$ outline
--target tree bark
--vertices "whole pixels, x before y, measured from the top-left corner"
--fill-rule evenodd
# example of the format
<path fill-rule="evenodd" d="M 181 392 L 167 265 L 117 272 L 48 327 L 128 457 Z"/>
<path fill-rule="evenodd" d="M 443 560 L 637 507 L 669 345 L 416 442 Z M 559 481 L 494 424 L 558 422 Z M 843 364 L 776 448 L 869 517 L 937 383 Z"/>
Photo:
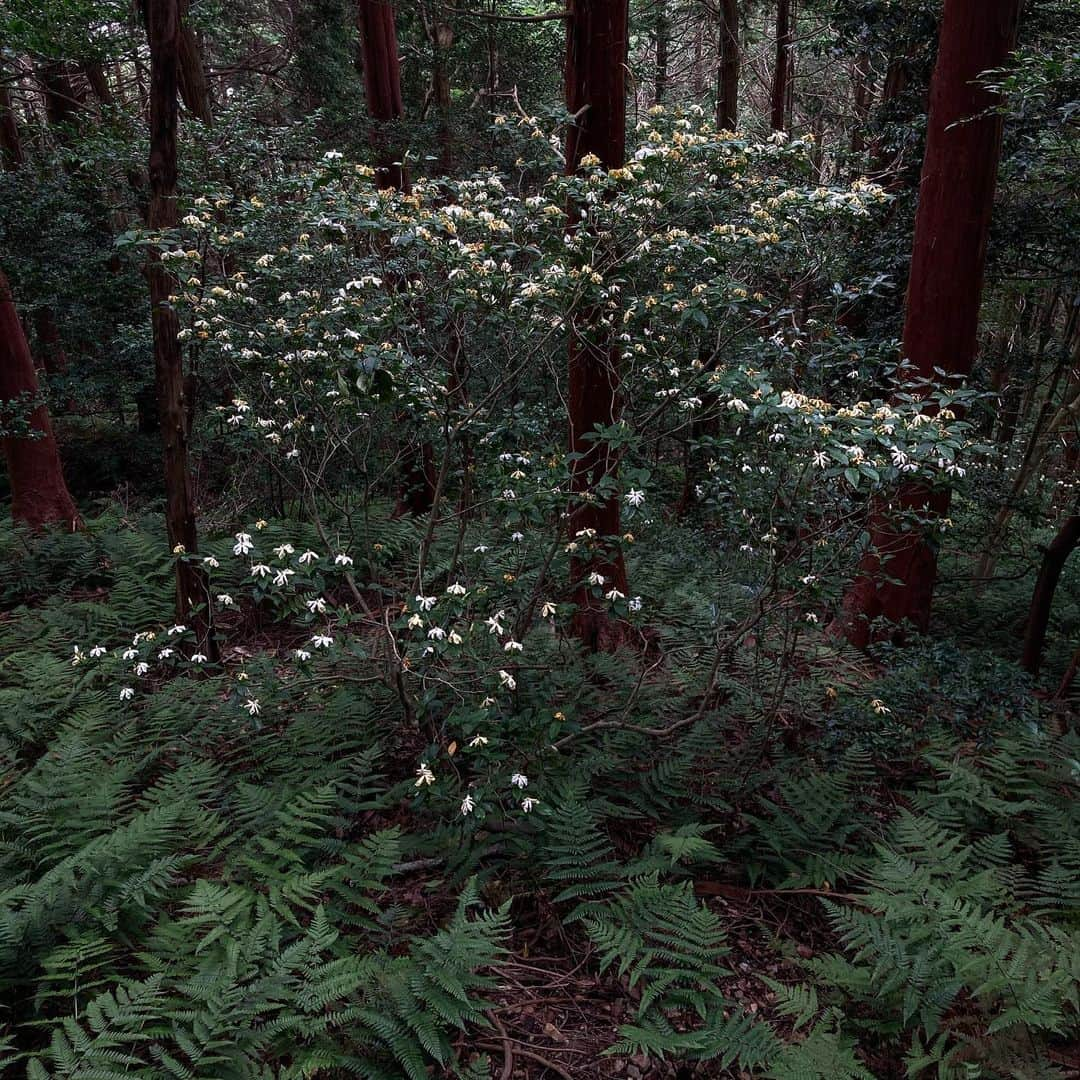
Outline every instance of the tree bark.
<path fill-rule="evenodd" d="M 1002 133 L 1002 118 L 990 112 L 998 100 L 977 82 L 981 72 L 1004 65 L 1014 45 L 1021 0 L 946 0 L 941 28 L 939 54 L 932 84 L 927 138 L 916 223 L 903 341 L 916 392 L 939 381 L 935 368 L 959 378 L 970 374 L 976 354 L 980 301 Z M 845 599 L 842 625 L 849 640 L 862 647 L 869 643 L 871 622 L 880 617 L 899 627 L 909 623 L 922 633 L 928 630 L 937 563 L 936 549 L 931 541 L 932 520 L 948 511 L 948 491 L 931 492 L 919 484 L 907 483 L 891 503 L 875 502 L 870 523 L 872 551 L 863 562 L 859 577 Z M 901 517 L 907 513 L 931 518 L 930 526 L 904 526 Z"/>
<path fill-rule="evenodd" d="M 80 65 L 85 77 L 100 105 L 109 106 L 114 103 L 114 98 L 103 63 L 96 60 L 87 60 Z"/>
<path fill-rule="evenodd" d="M 47 408 L 41 403 L 30 412 L 29 423 L 33 438 L 11 436 L 2 439 L 12 492 L 12 517 L 37 531 L 53 524 L 71 530 L 81 527 L 81 521 L 64 481 L 60 457 Z M 12 411 L 18 416 L 21 411 L 16 403 L 21 399 L 37 399 L 40 390 L 31 354 L 12 296 L 6 276 L 0 271 L 0 413 Z"/>
<path fill-rule="evenodd" d="M 37 70 L 41 85 L 47 121 L 53 127 L 59 129 L 57 136 L 62 143 L 68 141 L 64 128 L 75 120 L 81 100 L 74 87 L 66 63 L 61 60 L 50 60 L 42 63 Z"/>
<path fill-rule="evenodd" d="M 437 136 L 440 149 L 439 160 L 439 171 L 445 176 L 452 171 L 454 159 L 453 140 L 451 124 L 451 108 L 452 104 L 449 74 L 448 55 L 454 40 L 454 29 L 446 22 L 436 21 L 432 27 L 431 40 L 433 52 L 431 89 L 437 117 Z"/>
<path fill-rule="evenodd" d="M 1071 554 L 1080 544 L 1080 515 L 1072 515 L 1064 523 L 1052 542 L 1047 546 L 1036 582 L 1029 611 L 1021 661 L 1022 667 L 1032 675 L 1037 676 L 1039 672 L 1055 591 L 1066 562 Z"/>
<path fill-rule="evenodd" d="M 737 129 L 739 76 L 741 59 L 739 25 L 738 0 L 719 0 L 719 62 L 717 72 L 717 96 L 716 119 L 718 129 L 733 131 Z"/>
<path fill-rule="evenodd" d="M 155 384 L 163 445 L 167 535 L 170 548 L 179 556 L 176 561 L 176 614 L 178 622 L 193 624 L 209 654 L 214 644 L 203 620 L 193 609 L 207 601 L 206 581 L 201 569 L 189 559 L 197 552 L 197 533 L 188 455 L 188 415 L 178 317 L 168 297 L 177 288 L 175 279 L 167 272 L 156 247 L 150 245 L 145 269 L 151 299 L 155 368 Z M 180 27 L 179 0 L 143 0 L 151 63 L 149 176 L 151 193 L 148 221 L 151 230 L 167 230 L 177 226 L 177 103 Z"/>
<path fill-rule="evenodd" d="M 666 5 L 666 0 L 657 0 L 657 9 L 655 29 L 655 51 L 654 104 L 662 105 L 665 99 L 668 81 L 670 34 L 670 22 Z"/>
<path fill-rule="evenodd" d="M 409 191 L 409 179 L 403 163 L 389 145 L 385 126 L 401 120 L 404 112 L 400 80 L 400 66 L 393 5 L 386 0 L 357 0 L 357 23 L 361 48 L 360 55 L 368 112 L 373 122 L 371 140 L 377 163 L 376 181 L 379 188 L 391 187 L 405 192 Z"/>
<path fill-rule="evenodd" d="M 617 481 L 617 456 L 604 439 L 595 437 L 595 429 L 609 427 L 617 422 L 621 411 L 619 350 L 608 328 L 601 324 L 602 311 L 587 307 L 571 314 L 568 377 L 569 450 L 572 455 L 570 533 L 580 547 L 571 562 L 571 582 L 577 607 L 571 631 L 591 649 L 609 650 L 618 646 L 624 636 L 607 615 L 605 603 L 594 594 L 614 589 L 627 594 L 626 570 L 620 544 L 621 522 L 618 495 L 601 490 Z M 621 167 L 625 161 L 625 79 L 628 33 L 628 0 L 571 0 L 568 11 L 565 83 L 568 110 L 575 118 L 566 131 L 566 172 L 576 172 L 584 155 L 593 153 L 605 169 Z M 604 576 L 602 585 L 591 586 L 588 577 L 595 573 Z"/>
<path fill-rule="evenodd" d="M 206 126 L 211 126 L 213 122 L 213 113 L 211 95 L 202 56 L 202 50 L 195 32 L 184 24 L 188 8 L 187 0 L 182 0 L 180 11 L 180 28 L 178 42 L 178 80 L 180 96 L 187 110 Z"/>
<path fill-rule="evenodd" d="M 771 93 L 771 128 L 775 131 L 788 130 L 788 103 L 794 41 L 791 13 L 791 0 L 778 0 L 776 24 L 776 51 Z"/>
<path fill-rule="evenodd" d="M 25 163 L 24 155 L 15 114 L 11 104 L 9 92 L 6 84 L 0 81 L 0 163 L 5 171 L 14 171 Z M 4 73 L 0 72 L 0 80 Z"/>

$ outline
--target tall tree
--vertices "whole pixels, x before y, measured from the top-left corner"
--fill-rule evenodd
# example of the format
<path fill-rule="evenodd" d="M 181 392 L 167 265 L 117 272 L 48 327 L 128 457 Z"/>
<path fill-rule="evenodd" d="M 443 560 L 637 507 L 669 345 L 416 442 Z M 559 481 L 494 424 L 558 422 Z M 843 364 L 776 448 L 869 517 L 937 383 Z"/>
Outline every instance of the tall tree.
<path fill-rule="evenodd" d="M 770 98 L 771 102 L 771 126 L 774 131 L 786 130 L 788 126 L 788 107 L 793 59 L 794 33 L 792 18 L 792 0 L 777 0 L 775 59 Z"/>
<path fill-rule="evenodd" d="M 197 551 L 196 521 L 188 457 L 188 408 L 177 313 L 169 298 L 176 288 L 175 279 L 167 272 L 155 245 L 149 246 L 145 269 L 151 299 L 155 368 L 155 386 L 163 445 L 167 535 L 170 547 L 180 556 L 176 561 L 176 614 L 179 622 L 192 624 L 211 649 L 213 640 L 193 610 L 207 600 L 206 580 L 200 568 L 190 559 Z M 177 193 L 177 105 L 180 29 L 179 0 L 142 0 L 150 54 L 150 147 L 148 167 L 151 195 L 148 217 L 149 228 L 158 232 L 175 228 L 178 222 Z"/>
<path fill-rule="evenodd" d="M 719 56 L 717 71 L 717 90 L 716 121 L 718 129 L 734 131 L 737 127 L 738 107 L 738 89 L 741 59 L 740 44 L 738 0 L 719 0 L 718 6 L 719 22 L 718 32 Z"/>
<path fill-rule="evenodd" d="M 29 412 L 29 435 L 10 435 L 2 439 L 12 493 L 12 516 L 36 530 L 49 525 L 57 525 L 72 529 L 79 527 L 80 519 L 65 483 L 59 454 L 48 411 L 44 404 L 39 403 Z M 19 420 L 23 403 L 28 405 L 39 398 L 40 390 L 31 354 L 6 276 L 0 270 L 0 426 L 4 425 L 4 414 Z"/>
<path fill-rule="evenodd" d="M 1052 542 L 1047 546 L 1033 592 L 1026 629 L 1021 663 L 1025 670 L 1035 676 L 1039 673 L 1056 587 L 1068 558 L 1080 545 L 1080 514 L 1073 514 L 1066 519 Z"/>
<path fill-rule="evenodd" d="M 15 113 L 12 107 L 8 87 L 4 80 L 4 73 L 0 69 L 0 165 L 6 171 L 13 171 L 21 166 L 25 161 Z"/>
<path fill-rule="evenodd" d="M 655 30 L 655 62 L 654 85 L 654 103 L 661 106 L 665 99 L 669 77 L 669 61 L 671 26 L 666 0 L 657 0 Z"/>
<path fill-rule="evenodd" d="M 592 649 L 611 649 L 621 640 L 589 582 L 590 575 L 599 574 L 605 579 L 599 589 L 627 592 L 626 568 L 619 543 L 621 530 L 620 510 L 614 482 L 617 478 L 617 456 L 605 439 L 597 437 L 597 430 L 615 425 L 620 415 L 620 351 L 602 322 L 602 311 L 586 307 L 571 314 L 568 383 L 569 447 L 572 456 L 570 532 L 580 546 L 570 566 L 577 610 L 573 633 Z M 566 171 L 576 173 L 583 157 L 592 153 L 607 170 L 623 166 L 625 159 L 626 94 L 625 79 L 628 36 L 628 0 L 571 0 L 568 8 L 565 79 L 567 107 L 574 119 L 568 128 L 566 142 Z"/>
<path fill-rule="evenodd" d="M 1014 46 L 1021 0 L 946 0 L 940 32 L 939 53 L 931 88 L 927 141 L 922 171 L 902 343 L 913 386 L 920 392 L 938 383 L 939 370 L 954 378 L 970 374 L 976 356 L 978 323 L 987 244 L 1000 152 L 1003 119 L 994 111 L 999 99 L 978 81 L 982 72 L 1003 66 Z M 871 622 L 880 616 L 899 626 L 907 622 L 924 633 L 928 627 L 938 559 L 928 525 L 907 526 L 903 518 L 933 518 L 946 513 L 949 493 L 909 482 L 901 487 L 893 503 L 873 508 L 870 533 L 873 551 L 862 564 L 860 574 L 845 599 L 843 625 L 849 640 L 863 647 L 869 640 Z"/>
<path fill-rule="evenodd" d="M 187 110 L 204 124 L 210 126 L 213 121 L 213 109 L 210 89 L 199 40 L 193 29 L 185 24 L 188 8 L 187 0 L 182 0 L 180 14 L 180 27 L 178 45 L 178 81 L 180 96 Z"/>
<path fill-rule="evenodd" d="M 401 120 L 404 112 L 400 80 L 400 65 L 393 4 L 387 0 L 357 0 L 357 23 L 360 41 L 360 55 L 368 110 L 373 124 L 371 137 L 377 164 L 377 183 L 380 188 L 391 187 L 404 191 L 410 189 L 407 173 L 399 157 L 392 152 L 384 126 Z"/>

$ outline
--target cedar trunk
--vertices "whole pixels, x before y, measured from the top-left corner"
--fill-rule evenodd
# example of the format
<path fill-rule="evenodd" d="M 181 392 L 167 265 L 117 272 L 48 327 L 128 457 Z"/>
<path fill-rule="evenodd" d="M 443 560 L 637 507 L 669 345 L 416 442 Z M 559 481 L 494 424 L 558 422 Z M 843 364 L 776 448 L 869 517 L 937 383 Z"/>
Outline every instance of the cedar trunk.
<path fill-rule="evenodd" d="M 737 127 L 739 78 L 741 58 L 740 49 L 738 0 L 719 0 L 719 63 L 717 73 L 717 97 L 716 122 L 719 130 L 735 131 Z"/>
<path fill-rule="evenodd" d="M 400 67 L 394 8 L 387 0 L 357 0 L 357 22 L 361 48 L 360 52 L 368 111 L 373 122 L 371 139 L 377 162 L 377 185 L 381 188 L 391 187 L 405 192 L 409 191 L 409 180 L 404 166 L 389 147 L 384 126 L 401 120 L 404 112 L 400 80 Z"/>
<path fill-rule="evenodd" d="M 776 23 L 776 55 L 771 90 L 771 128 L 775 131 L 786 131 L 790 80 L 792 63 L 793 33 L 791 15 L 791 0 L 778 0 Z"/>
<path fill-rule="evenodd" d="M 188 454 L 188 412 L 177 314 L 168 297 L 176 288 L 175 280 L 166 270 L 157 248 L 151 245 L 145 268 L 151 299 L 155 368 L 155 386 L 163 445 L 167 532 L 170 549 L 186 557 L 176 559 L 176 613 L 178 622 L 192 622 L 209 653 L 214 646 L 203 622 L 193 614 L 193 608 L 207 601 L 206 581 L 199 567 L 190 560 L 197 551 L 197 535 Z M 151 64 L 149 173 L 151 194 L 148 221 L 151 230 L 167 230 L 177 226 L 177 103 L 180 31 L 179 0 L 143 0 Z"/>
<path fill-rule="evenodd" d="M 1034 590 L 1028 617 L 1022 656 L 1022 667 L 1035 677 L 1039 672 L 1055 591 L 1066 562 L 1071 554 L 1080 544 L 1080 515 L 1073 515 L 1067 519 L 1052 542 L 1047 547 Z"/>
<path fill-rule="evenodd" d="M 10 437 L 2 439 L 12 493 L 12 517 L 37 531 L 48 525 L 62 526 L 70 530 L 80 528 L 81 522 L 64 480 L 60 458 L 47 408 L 39 403 L 29 415 L 29 427 L 36 435 L 32 438 Z M 36 399 L 40 392 L 32 357 L 11 293 L 7 278 L 0 271 L 0 413 L 9 412 L 8 403 L 24 398 Z"/>
<path fill-rule="evenodd" d="M 0 164 L 5 171 L 13 171 L 25 163 L 16 117 L 11 104 L 9 92 L 6 84 L 0 80 Z M 4 76 L 0 70 L 0 79 Z"/>
<path fill-rule="evenodd" d="M 187 9 L 186 2 L 181 12 L 178 42 L 178 79 L 180 96 L 187 110 L 206 126 L 211 126 L 213 121 L 213 111 L 209 83 L 207 79 L 199 41 L 194 31 L 183 24 Z"/>
<path fill-rule="evenodd" d="M 596 428 L 615 425 L 620 415 L 620 351 L 601 321 L 601 311 L 586 307 L 571 314 L 568 375 L 569 451 L 577 456 L 571 465 L 572 504 L 570 514 L 570 533 L 580 546 L 570 566 L 577 612 L 572 630 L 590 649 L 612 649 L 623 638 L 618 627 L 607 617 L 606 604 L 595 595 L 613 588 L 627 594 L 626 570 L 619 542 L 621 527 L 618 495 L 599 491 L 617 481 L 617 458 L 606 441 L 593 437 Z M 566 144 L 566 172 L 575 173 L 583 156 L 593 153 L 606 169 L 621 167 L 625 160 L 625 78 L 628 32 L 628 0 L 571 0 L 567 25 L 566 92 L 568 110 L 575 118 L 568 128 Z M 587 576 L 595 572 L 604 576 L 604 585 L 591 588 Z"/>
<path fill-rule="evenodd" d="M 1014 45 L 1021 0 L 946 0 L 941 28 L 939 54 L 931 88 L 927 142 L 922 173 L 902 343 L 917 387 L 937 382 L 936 368 L 960 379 L 970 374 L 976 354 L 979 308 L 1002 132 L 1002 118 L 991 112 L 998 100 L 977 82 L 981 73 L 1004 65 Z M 843 625 L 849 640 L 862 647 L 869 643 L 871 622 L 882 617 L 898 627 L 908 622 L 921 632 L 928 630 L 937 563 L 936 549 L 930 538 L 933 519 L 948 512 L 948 491 L 931 493 L 919 484 L 906 484 L 892 503 L 876 503 L 870 523 L 871 542 L 875 551 L 863 561 L 858 579 L 845 599 Z M 911 523 L 911 515 L 932 519 L 927 527 Z"/>

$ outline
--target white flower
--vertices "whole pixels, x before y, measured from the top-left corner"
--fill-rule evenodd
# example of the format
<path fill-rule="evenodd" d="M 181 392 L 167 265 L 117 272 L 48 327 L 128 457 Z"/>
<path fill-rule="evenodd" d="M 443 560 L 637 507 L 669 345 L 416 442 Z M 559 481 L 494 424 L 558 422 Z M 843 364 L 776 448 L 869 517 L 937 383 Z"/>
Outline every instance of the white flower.
<path fill-rule="evenodd" d="M 194 653 L 191 658 L 191 661 L 196 664 L 201 664 L 207 661 L 208 657 L 204 654 L 200 652 Z"/>
<path fill-rule="evenodd" d="M 517 543 L 524 541 L 524 534 L 519 531 L 514 531 L 516 532 L 512 533 L 510 538 L 512 542 Z"/>
<path fill-rule="evenodd" d="M 218 594 L 216 598 L 218 602 L 224 606 L 229 607 L 234 605 L 234 600 L 230 594 L 222 593 L 223 594 Z"/>
<path fill-rule="evenodd" d="M 172 647 L 167 647 L 160 650 L 158 654 L 159 660 L 167 659 L 173 656 L 175 651 Z"/>
<path fill-rule="evenodd" d="M 420 628 L 425 624 L 423 619 L 418 613 L 413 613 L 410 617 L 407 624 L 409 629 L 415 629 Z"/>
<path fill-rule="evenodd" d="M 505 611 L 501 610 L 484 621 L 489 628 L 489 634 L 499 636 L 503 634 L 505 630 L 500 621 L 505 615 Z"/>
<path fill-rule="evenodd" d="M 305 605 L 310 613 L 315 614 L 325 614 L 326 610 L 326 603 L 322 596 L 314 599 L 305 601 Z"/>
<path fill-rule="evenodd" d="M 167 629 L 167 635 L 170 636 L 182 634 L 187 630 L 186 625 L 178 624 Z"/>
<path fill-rule="evenodd" d="M 473 548 L 474 553 L 485 554 L 490 548 L 486 545 L 481 544 Z"/>
<path fill-rule="evenodd" d="M 149 665 L 146 661 L 141 661 L 133 666 L 133 671 L 136 675 L 141 677 L 146 675 L 149 670 Z"/>
<path fill-rule="evenodd" d="M 334 561 L 335 565 L 342 566 L 352 566 L 354 561 L 349 555 L 343 553 L 339 553 L 335 556 Z"/>
<path fill-rule="evenodd" d="M 477 734 L 469 741 L 468 745 L 470 748 L 474 748 L 488 744 L 489 741 L 487 737 Z"/>
<path fill-rule="evenodd" d="M 473 811 L 475 807 L 475 803 L 471 795 L 467 794 L 461 802 L 461 812 L 463 816 L 467 815 Z"/>
<path fill-rule="evenodd" d="M 446 592 L 451 595 L 460 596 L 466 595 L 467 590 L 465 586 L 460 583 L 453 583 L 447 587 Z"/>
<path fill-rule="evenodd" d="M 592 571 L 588 577 L 588 583 L 593 586 L 602 586 L 605 582 L 605 576 L 595 571 Z"/>
<path fill-rule="evenodd" d="M 102 645 L 96 645 L 91 648 L 89 655 L 93 658 L 97 658 L 105 654 L 107 650 Z"/>
<path fill-rule="evenodd" d="M 625 598 L 625 594 L 621 593 L 618 589 L 614 588 L 605 593 L 605 596 L 609 601 L 614 602 Z"/>
<path fill-rule="evenodd" d="M 123 687 L 119 692 L 119 699 L 122 701 L 126 701 L 130 700 L 134 697 L 135 691 L 133 687 Z"/>
<path fill-rule="evenodd" d="M 295 575 L 296 571 L 289 568 L 284 568 L 276 571 L 274 578 L 274 585 L 278 587 L 287 586 L 290 577 Z"/>
<path fill-rule="evenodd" d="M 749 411 L 749 407 L 745 402 L 738 398 L 733 398 L 727 405 L 728 408 L 734 411 L 745 413 Z"/>
<path fill-rule="evenodd" d="M 500 670 L 499 673 L 501 684 L 511 690 L 516 689 L 516 680 L 507 670 Z"/>
<path fill-rule="evenodd" d="M 434 784 L 436 777 L 425 761 L 421 763 L 416 772 L 418 778 L 415 782 L 416 787 Z"/>
<path fill-rule="evenodd" d="M 550 601 L 545 601 L 542 606 L 540 613 L 542 618 L 554 617 L 556 613 L 557 609 L 556 605 Z"/>
<path fill-rule="evenodd" d="M 275 553 L 279 559 L 282 559 L 289 555 L 293 554 L 295 549 L 290 543 L 285 543 L 274 548 Z"/>
<path fill-rule="evenodd" d="M 202 560 L 205 565 L 215 569 L 220 567 L 220 563 L 214 556 L 205 556 Z"/>
<path fill-rule="evenodd" d="M 643 603 L 641 596 L 637 596 L 628 601 L 628 608 L 631 612 L 636 613 L 642 611 Z"/>
<path fill-rule="evenodd" d="M 135 658 L 138 654 L 137 650 L 135 648 L 129 647 L 122 652 L 122 658 L 125 660 L 130 660 Z"/>
<path fill-rule="evenodd" d="M 448 636 L 449 643 L 453 645 L 460 645 L 463 640 L 460 634 L 456 631 L 451 631 Z"/>
<path fill-rule="evenodd" d="M 807 612 L 804 617 L 806 622 L 814 624 L 818 623 L 819 619 L 818 615 L 812 612 Z"/>
<path fill-rule="evenodd" d="M 421 611 L 431 611 L 437 602 L 437 597 L 433 596 L 425 596 L 417 594 L 415 598 L 417 605 Z"/>
<path fill-rule="evenodd" d="M 245 555 L 250 553 L 254 547 L 253 541 L 251 535 L 244 532 L 235 534 L 235 538 L 237 542 L 233 549 L 234 555 Z"/>
<path fill-rule="evenodd" d="M 446 632 L 443 628 L 435 626 L 429 629 L 427 636 L 430 640 L 443 640 L 447 637 Z"/>
<path fill-rule="evenodd" d="M 333 637 L 324 634 L 312 636 L 311 641 L 315 648 L 328 648 L 333 645 L 334 641 Z"/>
<path fill-rule="evenodd" d="M 892 710 L 888 707 L 879 699 L 876 698 L 871 700 L 870 704 L 875 713 L 881 715 L 888 715 Z"/>
<path fill-rule="evenodd" d="M 302 662 L 310 659 L 312 654 L 309 651 L 299 648 L 294 651 L 294 655 L 296 659 Z"/>
<path fill-rule="evenodd" d="M 528 786 L 529 781 L 526 775 L 519 772 L 516 772 L 512 774 L 510 781 L 512 785 L 522 789 Z"/>
<path fill-rule="evenodd" d="M 519 652 L 523 652 L 523 644 L 514 640 L 509 640 L 504 645 L 504 651 L 510 652 L 514 651 Z"/>
<path fill-rule="evenodd" d="M 255 564 L 251 570 L 251 576 L 255 577 L 264 578 L 270 575 L 272 571 L 270 567 L 264 564 Z"/>
<path fill-rule="evenodd" d="M 307 550 L 299 556 L 298 561 L 301 565 L 306 565 L 318 559 L 319 555 L 313 551 Z"/>
<path fill-rule="evenodd" d="M 247 698 L 241 705 L 241 707 L 247 710 L 251 716 L 258 715 L 261 711 L 261 705 L 257 698 Z"/>
<path fill-rule="evenodd" d="M 516 500 L 516 492 L 512 489 L 504 489 L 502 492 L 502 498 L 508 501 Z"/>
<path fill-rule="evenodd" d="M 637 489 L 631 489 L 625 497 L 626 501 L 631 507 L 638 508 L 645 502 L 645 495 L 644 491 Z"/>
<path fill-rule="evenodd" d="M 522 800 L 521 805 L 522 810 L 526 813 L 531 812 L 534 807 L 538 804 L 539 800 L 533 797 L 527 797 Z"/>

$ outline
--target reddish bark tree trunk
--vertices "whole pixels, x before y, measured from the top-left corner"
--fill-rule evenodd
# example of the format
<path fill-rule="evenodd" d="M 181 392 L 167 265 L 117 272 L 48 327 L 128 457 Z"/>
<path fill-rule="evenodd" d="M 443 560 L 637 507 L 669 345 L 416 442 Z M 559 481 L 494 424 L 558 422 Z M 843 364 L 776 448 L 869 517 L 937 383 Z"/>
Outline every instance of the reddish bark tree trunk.
<path fill-rule="evenodd" d="M 571 562 L 571 575 L 577 609 L 572 630 L 591 650 L 616 648 L 623 636 L 607 615 L 606 603 L 593 594 L 614 588 L 627 594 L 626 569 L 619 541 L 621 530 L 620 509 L 617 493 L 597 493 L 617 479 L 617 458 L 606 441 L 594 437 L 595 428 L 614 425 L 621 414 L 619 351 L 597 310 L 587 308 L 571 314 L 568 377 L 569 451 L 578 456 L 571 465 L 573 500 L 570 513 L 570 532 L 581 548 Z M 594 153 L 604 168 L 620 168 L 625 162 L 625 78 L 628 32 L 628 0 L 571 0 L 567 25 L 566 92 L 568 110 L 575 118 L 568 128 L 566 144 L 566 172 L 575 173 L 583 156 Z M 602 586 L 591 586 L 588 577 L 595 572 L 605 577 Z"/>
<path fill-rule="evenodd" d="M 1071 554 L 1080 544 L 1080 515 L 1073 515 L 1066 520 L 1052 542 L 1047 547 L 1034 590 L 1028 617 L 1021 663 L 1024 669 L 1036 677 L 1039 672 L 1055 591 L 1066 562 Z"/>
<path fill-rule="evenodd" d="M 656 63 L 654 83 L 654 104 L 662 105 L 666 95 L 669 73 L 670 23 L 666 6 L 666 0 L 658 0 L 656 18 L 655 37 L 655 55 Z"/>
<path fill-rule="evenodd" d="M 210 91 L 199 42 L 193 30 L 184 25 L 188 9 L 187 0 L 181 0 L 180 15 L 180 28 L 178 42 L 178 83 L 181 99 L 189 112 L 207 126 L 212 126 L 213 114 Z"/>
<path fill-rule="evenodd" d="M 392 187 L 406 192 L 410 189 L 407 170 L 389 147 L 383 125 L 402 120 L 404 111 L 400 80 L 400 67 L 394 8 L 387 0 L 357 0 L 357 22 L 360 39 L 362 66 L 368 110 L 373 121 L 372 142 L 377 164 L 377 183 L 380 188 Z"/>
<path fill-rule="evenodd" d="M 168 300 L 177 283 L 166 270 L 157 249 L 151 245 L 145 269 L 151 298 L 155 369 L 155 383 L 164 454 L 164 475 L 166 498 L 166 524 L 169 547 L 192 557 L 197 551 L 197 534 L 188 455 L 188 411 L 177 313 Z M 154 230 L 167 230 L 177 226 L 177 103 L 180 25 L 178 0 L 143 0 L 151 63 L 149 172 L 151 195 L 147 224 Z M 176 560 L 176 620 L 194 625 L 207 652 L 212 656 L 213 640 L 201 618 L 193 613 L 193 607 L 207 602 L 206 580 L 200 568 L 185 557 Z"/>
<path fill-rule="evenodd" d="M 718 129 L 734 131 L 737 126 L 738 104 L 738 89 L 741 58 L 740 51 L 738 0 L 719 0 L 719 44 L 720 50 L 717 74 L 717 99 L 716 120 Z"/>
<path fill-rule="evenodd" d="M 790 81 L 794 40 L 791 16 L 791 0 L 778 0 L 776 26 L 776 53 L 771 92 L 771 126 L 774 131 L 786 130 Z"/>
<path fill-rule="evenodd" d="M 5 171 L 13 171 L 25 163 L 16 117 L 11 105 L 9 93 L 6 85 L 0 81 L 0 163 Z"/>
<path fill-rule="evenodd" d="M 52 126 L 62 128 L 75 119 L 81 100 L 75 89 L 65 61 L 51 60 L 43 63 L 38 69 L 48 123 Z"/>
<path fill-rule="evenodd" d="M 60 458 L 47 408 L 39 404 L 29 415 L 29 426 L 36 436 L 32 438 L 10 437 L 2 439 L 12 492 L 12 517 L 37 531 L 48 525 L 58 525 L 72 530 L 81 527 L 80 518 L 65 484 Z M 0 413 L 17 410 L 20 398 L 37 398 L 39 394 L 38 380 L 28 344 L 14 304 L 7 278 L 0 271 Z"/>
<path fill-rule="evenodd" d="M 941 28 L 939 53 L 931 90 L 928 132 L 921 182 L 904 329 L 904 354 L 912 365 L 914 381 L 936 380 L 935 367 L 955 376 L 969 375 L 975 358 L 980 300 L 1002 133 L 1002 118 L 989 113 L 998 100 L 976 82 L 982 72 L 1002 66 L 1014 46 L 1020 0 L 946 0 Z M 845 600 L 842 624 L 849 640 L 863 648 L 869 641 L 871 621 L 881 617 L 899 626 L 909 623 L 922 633 L 928 629 L 937 558 L 926 527 L 903 527 L 899 518 L 905 511 L 934 518 L 948 511 L 948 492 L 929 493 L 922 485 L 906 484 L 891 504 L 876 503 L 870 522 L 871 542 L 877 553 L 866 557 L 859 576 Z M 898 584 L 887 583 L 886 577 L 900 579 Z"/>

